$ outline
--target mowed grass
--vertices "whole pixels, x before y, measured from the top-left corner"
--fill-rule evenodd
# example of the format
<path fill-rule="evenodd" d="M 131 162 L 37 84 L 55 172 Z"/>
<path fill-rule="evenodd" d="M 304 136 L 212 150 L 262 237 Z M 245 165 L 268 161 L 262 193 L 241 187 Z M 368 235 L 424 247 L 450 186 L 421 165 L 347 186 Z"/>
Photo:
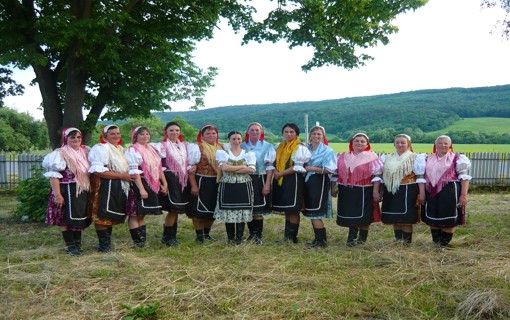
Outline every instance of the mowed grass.
<path fill-rule="evenodd" d="M 84 255 L 73 258 L 64 253 L 60 229 L 39 224 L 21 224 L 10 218 L 14 196 L 0 196 L 0 287 L 0 319 L 122 319 L 128 314 L 123 305 L 139 308 L 161 304 L 157 312 L 160 319 L 455 319 L 507 319 L 510 315 L 510 193 L 494 193 L 490 194 L 470 194 L 467 224 L 458 228 L 452 242 L 453 249 L 440 249 L 432 245 L 428 228 L 423 224 L 416 225 L 412 246 L 404 247 L 394 242 L 391 227 L 378 224 L 372 225 L 367 245 L 350 248 L 345 245 L 347 229 L 338 227 L 333 221 L 327 221 L 329 247 L 319 250 L 308 250 L 305 241 L 313 239 L 312 229 L 307 219 L 302 219 L 298 245 L 273 243 L 282 236 L 283 216 L 271 215 L 265 221 L 265 245 L 225 246 L 224 225 L 216 223 L 211 234 L 221 240 L 201 246 L 194 243 L 194 233 L 189 219 L 180 215 L 178 239 L 182 242 L 179 247 L 167 248 L 160 244 L 163 217 L 148 217 L 148 243 L 145 249 L 133 249 L 126 224 L 115 227 L 113 232 L 114 252 L 106 254 L 95 252 L 97 240 L 93 227 L 84 233 Z"/>
<path fill-rule="evenodd" d="M 460 120 L 449 126 L 443 129 L 428 133 L 438 134 L 436 135 L 444 134 L 444 132 L 467 131 L 477 132 L 494 133 L 506 133 L 510 134 L 510 118 L 481 117 L 479 118 L 467 118 Z"/>
<path fill-rule="evenodd" d="M 454 144 L 454 151 L 457 152 L 467 153 L 470 152 L 489 152 L 506 153 L 510 153 L 510 144 Z M 374 152 L 379 153 L 389 153 L 395 151 L 394 143 L 371 143 L 371 148 Z M 432 153 L 433 148 L 433 144 L 429 143 L 413 143 L 412 146 L 414 152 L 423 153 Z M 334 151 L 338 153 L 350 150 L 349 149 L 349 143 L 330 143 L 329 145 Z"/>

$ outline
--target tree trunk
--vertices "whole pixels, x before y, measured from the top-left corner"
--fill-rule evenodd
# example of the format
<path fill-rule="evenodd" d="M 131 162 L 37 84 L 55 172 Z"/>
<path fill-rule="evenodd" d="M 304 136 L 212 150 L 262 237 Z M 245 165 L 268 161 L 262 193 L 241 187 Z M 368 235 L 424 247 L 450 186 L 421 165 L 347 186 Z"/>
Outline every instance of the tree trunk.
<path fill-rule="evenodd" d="M 45 120 L 47 124 L 50 143 L 53 149 L 59 147 L 61 144 L 61 137 L 60 132 L 62 125 L 63 117 L 62 106 L 58 94 L 56 79 L 53 72 L 47 67 L 43 66 L 33 65 L 33 69 L 36 75 L 36 80 L 39 86 L 42 98 L 43 112 Z"/>

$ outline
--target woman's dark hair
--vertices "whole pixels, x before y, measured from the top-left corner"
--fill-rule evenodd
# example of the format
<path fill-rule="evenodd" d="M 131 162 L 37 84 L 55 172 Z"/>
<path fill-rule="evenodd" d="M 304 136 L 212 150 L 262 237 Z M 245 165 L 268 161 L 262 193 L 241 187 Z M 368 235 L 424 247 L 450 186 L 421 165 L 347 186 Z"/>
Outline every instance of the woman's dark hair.
<path fill-rule="evenodd" d="M 283 134 L 284 129 L 287 127 L 289 127 L 295 131 L 297 136 L 299 136 L 300 132 L 300 130 L 298 126 L 294 123 L 286 123 L 282 128 L 282 129 L 281 133 Z"/>
<path fill-rule="evenodd" d="M 231 136 L 235 134 L 239 134 L 242 138 L 242 136 L 241 132 L 237 131 L 233 130 L 235 131 L 230 131 L 228 134 L 228 138 L 229 140 Z"/>
<path fill-rule="evenodd" d="M 181 130 L 181 125 L 179 123 L 172 121 L 173 122 L 168 122 L 165 127 L 164 130 L 165 132 L 169 127 L 174 125 L 179 127 Z"/>

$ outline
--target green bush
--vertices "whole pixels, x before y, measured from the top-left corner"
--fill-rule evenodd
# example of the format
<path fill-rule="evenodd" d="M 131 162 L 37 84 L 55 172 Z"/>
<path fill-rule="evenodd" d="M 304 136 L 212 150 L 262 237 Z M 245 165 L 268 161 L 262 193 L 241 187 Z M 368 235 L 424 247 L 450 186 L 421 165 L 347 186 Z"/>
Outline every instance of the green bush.
<path fill-rule="evenodd" d="M 45 220 L 47 205 L 50 189 L 50 184 L 48 179 L 43 175 L 44 169 L 40 167 L 33 166 L 31 169 L 32 177 L 28 179 L 20 181 L 17 191 L 17 199 L 18 203 L 15 210 L 16 215 L 24 221 L 37 222 L 44 222 Z"/>

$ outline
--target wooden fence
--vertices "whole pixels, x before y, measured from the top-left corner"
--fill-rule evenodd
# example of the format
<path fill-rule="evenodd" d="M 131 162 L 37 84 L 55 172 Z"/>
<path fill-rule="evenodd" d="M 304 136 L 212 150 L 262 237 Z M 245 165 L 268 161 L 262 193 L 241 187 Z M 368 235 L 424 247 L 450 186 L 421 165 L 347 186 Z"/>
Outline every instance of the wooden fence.
<path fill-rule="evenodd" d="M 469 172 L 473 177 L 472 184 L 477 185 L 510 185 L 510 153 L 482 152 L 466 153 L 466 155 L 472 162 L 472 166 Z M 0 154 L 0 189 L 13 189 L 17 187 L 19 182 L 32 176 L 32 166 L 40 167 L 44 155 L 22 154 Z"/>

